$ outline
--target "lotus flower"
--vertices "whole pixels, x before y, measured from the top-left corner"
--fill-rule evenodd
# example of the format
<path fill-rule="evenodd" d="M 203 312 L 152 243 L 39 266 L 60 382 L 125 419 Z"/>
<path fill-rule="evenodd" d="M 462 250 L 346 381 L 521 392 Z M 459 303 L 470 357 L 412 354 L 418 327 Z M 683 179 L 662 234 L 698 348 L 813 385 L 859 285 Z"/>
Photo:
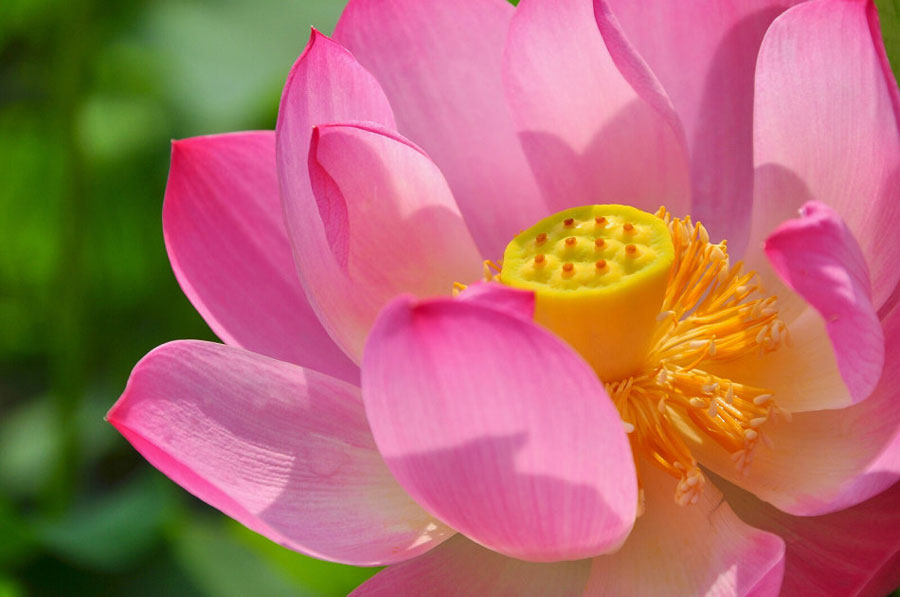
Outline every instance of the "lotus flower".
<path fill-rule="evenodd" d="M 287 77 L 276 129 L 175 141 L 162 221 L 169 258 L 185 293 L 225 345 L 182 340 L 158 347 L 139 362 L 108 419 L 147 460 L 191 493 L 275 542 L 315 557 L 357 565 L 391 565 L 358 588 L 358 594 L 716 594 L 877 594 L 897 586 L 900 537 L 900 310 L 897 306 L 900 252 L 900 96 L 885 59 L 875 6 L 864 0 L 673 2 L 666 0 L 523 0 L 517 9 L 501 0 L 350 0 L 332 38 L 316 32 Z"/>

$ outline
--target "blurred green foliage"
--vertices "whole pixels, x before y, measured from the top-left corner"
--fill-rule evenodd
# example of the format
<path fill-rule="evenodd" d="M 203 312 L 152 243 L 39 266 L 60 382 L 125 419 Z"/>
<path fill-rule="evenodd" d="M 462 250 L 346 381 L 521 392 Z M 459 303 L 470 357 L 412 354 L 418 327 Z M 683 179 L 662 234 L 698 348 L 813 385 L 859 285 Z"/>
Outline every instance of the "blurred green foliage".
<path fill-rule="evenodd" d="M 233 130 L 274 127 L 279 93 L 288 69 L 307 41 L 309 24 L 330 32 L 342 8 L 342 0 L 130 0 L 1 0 L 0 5 L 0 355 L 0 597 L 32 595 L 334 595 L 346 593 L 374 571 L 319 562 L 281 548 L 200 504 L 146 464 L 101 418 L 121 390 L 133 364 L 152 347 L 175 338 L 215 339 L 178 289 L 167 262 L 160 227 L 161 200 L 166 180 L 170 139 Z M 900 5 L 897 0 L 880 0 L 882 21 L 895 72 L 900 66 Z"/>
<path fill-rule="evenodd" d="M 81 594 L 178 595 L 343 595 L 375 571 L 320 562 L 278 547 L 206 507 L 153 470 L 102 420 L 136 361 L 152 347 L 174 338 L 216 339 L 180 292 L 167 263 L 160 226 L 161 203 L 167 175 L 170 139 L 240 129 L 273 128 L 280 91 L 289 68 L 307 42 L 310 24 L 330 32 L 343 6 L 339 0 L 194 0 L 190 1 L 2 0 L 0 7 L 0 279 L 0 596 Z"/>

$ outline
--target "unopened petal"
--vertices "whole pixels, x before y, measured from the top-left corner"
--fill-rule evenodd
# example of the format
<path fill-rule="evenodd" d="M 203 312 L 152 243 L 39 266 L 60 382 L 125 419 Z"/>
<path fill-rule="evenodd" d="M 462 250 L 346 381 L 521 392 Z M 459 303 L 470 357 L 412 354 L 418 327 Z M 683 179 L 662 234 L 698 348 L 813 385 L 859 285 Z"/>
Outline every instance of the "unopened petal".
<path fill-rule="evenodd" d="M 310 150 L 309 169 L 318 212 L 324 225 L 327 248 L 314 254 L 299 253 L 298 261 L 308 281 L 310 296 L 325 323 L 351 355 L 360 355 L 365 337 L 380 308 L 398 294 L 411 291 L 421 296 L 450 294 L 455 282 L 469 282 L 481 278 L 482 266 L 477 249 L 464 223 L 445 180 L 435 165 L 420 150 L 401 137 L 375 124 L 325 124 L 315 129 Z"/>
<path fill-rule="evenodd" d="M 292 68 L 282 95 L 276 131 L 276 158 L 278 181 L 286 226 L 300 278 L 312 306 L 330 335 L 351 358 L 357 357 L 345 337 L 354 331 L 346 329 L 353 323 L 343 324 L 324 318 L 316 287 L 326 282 L 317 268 L 329 254 L 329 248 L 324 222 L 311 187 L 308 168 L 310 143 L 314 126 L 339 121 L 373 121 L 389 127 L 394 127 L 394 118 L 386 97 L 375 79 L 357 63 L 348 51 L 313 29 L 309 44 Z"/>

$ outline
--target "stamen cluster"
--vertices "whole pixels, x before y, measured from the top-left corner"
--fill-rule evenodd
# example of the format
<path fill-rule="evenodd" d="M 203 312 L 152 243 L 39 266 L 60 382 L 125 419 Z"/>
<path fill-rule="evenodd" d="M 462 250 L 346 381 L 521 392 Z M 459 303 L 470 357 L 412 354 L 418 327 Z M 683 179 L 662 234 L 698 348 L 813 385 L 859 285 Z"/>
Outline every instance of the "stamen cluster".
<path fill-rule="evenodd" d="M 682 505 L 696 502 L 706 480 L 683 437 L 685 425 L 700 432 L 728 451 L 739 470 L 747 475 L 757 443 L 770 441 L 760 427 L 776 413 L 782 413 L 775 404 L 771 390 L 740 383 L 708 372 L 718 363 L 775 350 L 789 338 L 785 324 L 779 320 L 775 297 L 765 295 L 754 272 L 744 273 L 741 262 L 730 267 L 725 241 L 714 245 L 702 224 L 672 217 L 662 208 L 655 214 L 664 220 L 670 229 L 675 250 L 675 257 L 656 331 L 641 374 L 606 383 L 606 388 L 626 423 L 635 453 L 678 479 L 674 500 Z"/>
<path fill-rule="evenodd" d="M 726 241 L 712 243 L 705 227 L 687 217 L 679 220 L 660 207 L 655 215 L 668 227 L 675 255 L 665 283 L 665 292 L 648 347 L 636 373 L 616 380 L 605 380 L 605 388 L 618 409 L 630 438 L 639 476 L 642 463 L 649 462 L 679 480 L 673 497 L 680 506 L 697 502 L 706 480 L 684 436 L 704 436 L 728 451 L 740 473 L 748 475 L 758 443 L 772 443 L 762 428 L 776 413 L 788 419 L 790 414 L 777 408 L 772 391 L 715 374 L 718 364 L 773 351 L 790 340 L 785 324 L 778 317 L 776 297 L 765 294 L 755 272 L 744 272 L 742 263 L 730 265 Z M 484 279 L 503 282 L 501 265 L 488 260 L 484 264 Z M 577 237 L 557 234 L 561 248 L 557 251 L 565 256 L 578 241 Z M 592 287 L 609 283 L 609 278 L 584 275 L 578 287 Z M 540 276 L 546 257 L 540 252 L 530 266 Z M 539 233 L 533 240 L 537 250 L 549 241 L 546 233 Z M 605 229 L 609 223 L 605 217 L 584 225 L 593 231 L 592 224 Z M 628 222 L 617 225 L 616 234 L 632 234 Z M 563 228 L 578 228 L 572 218 L 561 220 Z M 560 284 L 566 285 L 565 269 L 558 275 Z M 619 244 L 627 251 L 630 245 L 620 239 Z M 607 240 L 591 244 L 603 248 Z M 457 284 L 454 293 L 466 288 Z"/>

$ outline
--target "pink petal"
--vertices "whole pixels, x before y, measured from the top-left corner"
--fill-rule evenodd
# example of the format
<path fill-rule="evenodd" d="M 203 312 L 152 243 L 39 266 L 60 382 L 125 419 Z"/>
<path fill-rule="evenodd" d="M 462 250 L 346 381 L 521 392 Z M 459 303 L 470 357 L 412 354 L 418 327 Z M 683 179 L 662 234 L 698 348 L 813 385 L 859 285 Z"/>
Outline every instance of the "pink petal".
<path fill-rule="evenodd" d="M 884 53 L 874 3 L 865 1 L 815 0 L 791 8 L 773 23 L 761 47 L 756 74 L 756 93 L 754 103 L 754 162 L 758 170 L 755 190 L 757 239 L 765 236 L 772 230 L 772 216 L 781 216 L 784 205 L 793 206 L 798 198 L 818 199 L 836 209 L 860 243 L 871 268 L 876 309 L 891 294 L 900 278 L 900 237 L 895 233 L 900 225 L 900 97 Z"/>
<path fill-rule="evenodd" d="M 624 38 L 611 14 L 599 10 L 595 21 L 592 0 L 523 0 L 516 10 L 507 41 L 504 71 L 506 90 L 523 145 L 552 212 L 577 205 L 604 203 L 624 203 L 653 212 L 662 203 L 676 214 L 686 213 L 689 205 L 688 158 L 679 120 L 655 79 Z"/>
<path fill-rule="evenodd" d="M 786 512 L 803 516 L 812 516 L 831 512 L 857 504 L 879 493 L 900 479 L 900 410 L 896 407 L 900 394 L 900 308 L 896 308 L 883 320 L 886 339 L 886 359 L 883 377 L 869 398 L 845 409 L 796 413 L 790 422 L 772 421 L 758 428 L 771 440 L 772 448 L 761 442 L 753 452 L 753 461 L 747 476 L 740 475 L 726 453 L 716 446 L 693 446 L 694 453 L 704 466 Z"/>
<path fill-rule="evenodd" d="M 179 341 L 158 347 L 138 363 L 121 398 L 108 414 L 108 420 L 158 469 L 196 496 L 255 531 L 287 547 L 320 558 L 358 565 L 385 564 L 404 560 L 430 549 L 453 533 L 422 510 L 398 487 L 375 447 L 365 419 L 358 388 L 321 374 L 223 345 L 194 341 Z"/>
<path fill-rule="evenodd" d="M 870 500 L 852 508 L 823 516 L 811 517 L 798 517 L 792 516 L 758 500 L 748 493 L 732 487 L 726 490 L 729 502 L 738 514 L 749 523 L 782 536 L 786 544 L 785 578 L 781 595 L 809 595 L 841 597 L 848 595 L 886 595 L 900 585 L 900 483 Z"/>
<path fill-rule="evenodd" d="M 766 240 L 765 252 L 781 279 L 817 310 L 824 319 L 842 377 L 849 391 L 853 403 L 860 401 L 869 395 L 880 378 L 884 361 L 884 338 L 880 321 L 871 302 L 871 285 L 865 259 L 854 237 L 840 218 L 832 209 L 818 202 L 809 202 L 801 210 L 801 217 L 784 223 Z"/>
<path fill-rule="evenodd" d="M 753 197 L 752 120 L 754 73 L 760 44 L 771 21 L 797 0 L 765 0 L 754 2 L 739 0 L 720 0 L 714 3 L 692 2 L 678 3 L 667 0 L 608 0 L 610 6 L 631 41 L 663 85 L 684 125 L 691 153 L 692 215 L 703 222 L 715 238 L 728 238 L 730 255 L 738 257 L 747 241 Z"/>
<path fill-rule="evenodd" d="M 458 296 L 459 300 L 475 302 L 480 305 L 492 308 L 511 315 L 515 315 L 529 321 L 533 320 L 534 314 L 535 297 L 534 292 L 514 288 L 495 282 L 479 282 L 470 286 Z"/>
<path fill-rule="evenodd" d="M 353 52 L 359 62 L 377 76 L 395 110 L 400 131 L 422 146 L 444 173 L 483 256 L 498 257 L 514 234 L 548 214 L 523 154 L 503 94 L 501 76 L 502 50 L 514 8 L 505 2 L 493 0 L 460 0 L 445 3 L 437 0 L 351 0 L 335 30 L 335 38 Z"/>
<path fill-rule="evenodd" d="M 470 302 L 442 298 L 418 303 L 404 296 L 387 306 L 370 334 L 363 361 L 363 393 L 367 413 L 377 444 L 398 481 L 425 508 L 477 542 L 503 554 L 532 561 L 554 561 L 586 557 L 617 548 L 630 531 L 637 503 L 636 484 L 630 449 L 620 418 L 593 371 L 563 342 L 530 321 Z"/>
<path fill-rule="evenodd" d="M 317 287 L 329 283 L 318 268 L 330 252 L 323 219 L 328 216 L 321 214 L 311 188 L 308 169 L 309 145 L 314 126 L 343 120 L 369 120 L 392 127 L 395 122 L 389 105 L 375 78 L 356 63 L 348 51 L 313 29 L 308 46 L 293 66 L 283 92 L 276 130 L 276 162 L 285 223 L 292 246 L 297 269 L 312 306 L 328 332 L 351 357 L 356 356 L 336 328 L 337 323 L 324 318 Z"/>
<path fill-rule="evenodd" d="M 390 567 L 371 578 L 352 593 L 352 597 L 411 595 L 439 595 L 443 597 L 467 597 L 477 595 L 535 595 L 578 595 L 582 593 L 590 570 L 590 560 L 550 563 L 534 563 L 510 558 L 484 548 L 459 534 L 421 557 Z"/>
<path fill-rule="evenodd" d="M 767 241 L 763 261 L 753 257 L 765 290 L 778 296 L 779 316 L 787 323 L 790 341 L 774 352 L 759 356 L 755 355 L 716 367 L 714 372 L 721 376 L 772 390 L 780 407 L 794 413 L 813 410 L 843 408 L 866 398 L 878 382 L 884 359 L 883 328 L 870 301 L 870 285 L 867 267 L 856 240 L 834 211 L 817 201 L 803 205 L 800 218 L 785 221 Z"/>
<path fill-rule="evenodd" d="M 636 520 L 634 529 L 622 549 L 615 553 L 595 558 L 585 595 L 773 595 L 777 593 L 784 571 L 784 543 L 779 537 L 744 524 L 724 501 L 721 493 L 708 482 L 697 504 L 678 506 L 673 499 L 676 481 L 644 461 L 640 474 L 646 498 L 646 512 Z"/>
<path fill-rule="evenodd" d="M 480 258 L 444 179 L 437 168 L 421 151 L 396 134 L 371 124 L 324 125 L 314 129 L 309 158 L 310 177 L 327 242 L 327 247 L 298 254 L 298 262 L 309 284 L 310 295 L 323 321 L 351 355 L 360 356 L 366 335 L 379 310 L 398 293 L 411 291 L 423 296 L 449 294 L 455 281 L 467 282 L 481 277 L 482 269 Z"/>
<path fill-rule="evenodd" d="M 175 275 L 188 298 L 218 336 L 227 343 L 318 370 L 347 381 L 358 383 L 359 370 L 330 339 L 309 304 L 295 271 L 289 243 L 283 222 L 275 169 L 275 140 L 273 132 L 249 132 L 194 138 L 173 142 L 170 172 L 163 211 L 163 223 L 166 245 Z"/>

